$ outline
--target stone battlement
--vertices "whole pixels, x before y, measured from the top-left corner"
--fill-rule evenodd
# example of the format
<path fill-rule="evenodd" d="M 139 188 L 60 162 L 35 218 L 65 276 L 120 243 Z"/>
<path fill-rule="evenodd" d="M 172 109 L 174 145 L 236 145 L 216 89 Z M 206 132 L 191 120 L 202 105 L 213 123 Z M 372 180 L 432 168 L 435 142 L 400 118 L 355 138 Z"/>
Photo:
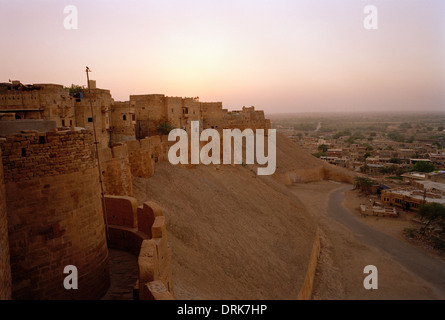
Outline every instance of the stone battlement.
<path fill-rule="evenodd" d="M 138 207 L 136 198 L 121 196 L 106 196 L 105 201 L 107 212 L 107 218 L 109 226 L 109 246 L 119 249 L 129 251 L 138 256 L 138 282 L 135 288 L 137 298 L 144 300 L 174 299 L 174 294 L 171 264 L 171 251 L 168 245 L 165 218 L 160 207 L 155 203 L 149 201 Z"/>
<path fill-rule="evenodd" d="M 38 177 L 50 176 L 77 172 L 80 170 L 92 168 L 96 166 L 93 148 L 93 140 L 92 131 L 82 130 L 80 131 L 71 131 L 39 133 L 35 132 L 15 134 L 0 141 L 0 146 L 2 150 L 2 157 L 4 169 L 4 176 L 5 182 L 15 182 L 29 180 Z"/>

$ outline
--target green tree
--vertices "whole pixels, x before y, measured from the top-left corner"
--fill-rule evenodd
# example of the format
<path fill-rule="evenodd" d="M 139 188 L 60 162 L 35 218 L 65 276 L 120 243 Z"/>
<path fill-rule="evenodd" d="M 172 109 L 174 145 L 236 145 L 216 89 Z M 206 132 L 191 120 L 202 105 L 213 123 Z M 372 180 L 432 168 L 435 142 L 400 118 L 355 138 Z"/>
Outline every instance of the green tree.
<path fill-rule="evenodd" d="M 69 89 L 69 93 L 72 95 L 83 91 L 84 89 L 85 91 L 85 86 L 83 86 L 72 84 L 71 87 L 65 87 L 65 89 Z"/>
<path fill-rule="evenodd" d="M 419 208 L 418 215 L 422 220 L 426 220 L 426 224 L 423 228 L 423 233 L 424 235 L 429 225 L 434 222 L 438 221 L 442 224 L 445 219 L 445 206 L 439 203 L 437 203 L 433 202 L 433 203 L 422 204 Z"/>
<path fill-rule="evenodd" d="M 326 153 L 322 152 L 316 152 L 318 153 L 313 153 L 312 155 L 318 158 L 320 158 L 322 156 L 326 156 Z"/>
<path fill-rule="evenodd" d="M 368 193 L 369 192 L 370 192 L 372 186 L 377 184 L 376 183 L 374 180 L 373 180 L 366 177 L 356 177 L 354 178 L 355 182 L 355 188 L 361 189 L 360 190 Z"/>
<path fill-rule="evenodd" d="M 436 169 L 434 165 L 434 164 L 424 161 L 417 161 L 412 167 L 412 171 L 423 172 L 425 173 L 432 172 Z"/>
<path fill-rule="evenodd" d="M 326 153 L 329 148 L 329 146 L 325 144 L 322 144 L 318 146 L 318 151 L 325 153 Z"/>
<path fill-rule="evenodd" d="M 156 128 L 158 132 L 159 132 L 165 135 L 168 135 L 170 131 L 174 129 L 175 127 L 171 125 L 167 120 L 166 122 L 165 122 L 161 124 Z"/>

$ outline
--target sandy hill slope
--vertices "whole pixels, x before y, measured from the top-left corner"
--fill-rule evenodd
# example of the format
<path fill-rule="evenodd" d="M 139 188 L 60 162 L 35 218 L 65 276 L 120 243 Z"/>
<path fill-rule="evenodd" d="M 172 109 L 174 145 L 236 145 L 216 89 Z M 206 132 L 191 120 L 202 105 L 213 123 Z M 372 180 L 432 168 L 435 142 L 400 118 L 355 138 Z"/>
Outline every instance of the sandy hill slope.
<path fill-rule="evenodd" d="M 257 176 L 253 166 L 233 165 L 207 166 L 201 165 L 188 168 L 162 163 L 157 164 L 154 176 L 149 179 L 134 178 L 134 193 L 140 203 L 147 200 L 155 201 L 163 207 L 167 221 L 168 237 L 173 256 L 172 261 L 176 296 L 180 299 L 296 299 L 304 279 L 317 225 L 316 221 L 304 210 L 302 204 L 283 183 L 283 179 L 289 182 L 289 172 L 301 172 L 312 169 L 311 179 L 323 178 L 324 167 L 322 162 L 303 151 L 285 137 L 278 136 L 277 143 L 278 170 L 274 176 Z"/>
<path fill-rule="evenodd" d="M 287 185 L 296 182 L 306 182 L 324 180 L 333 180 L 341 182 L 353 183 L 354 174 L 346 169 L 331 165 L 313 156 L 309 153 L 283 135 L 277 134 L 277 169 L 274 175 L 276 179 Z"/>

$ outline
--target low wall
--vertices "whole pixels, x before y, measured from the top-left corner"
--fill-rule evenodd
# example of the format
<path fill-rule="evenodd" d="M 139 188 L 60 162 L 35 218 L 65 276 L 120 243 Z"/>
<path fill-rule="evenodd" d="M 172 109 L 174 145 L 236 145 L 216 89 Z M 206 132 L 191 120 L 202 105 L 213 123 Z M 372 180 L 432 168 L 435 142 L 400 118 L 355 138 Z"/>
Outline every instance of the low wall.
<path fill-rule="evenodd" d="M 274 176 L 277 180 L 286 185 L 290 185 L 294 183 L 303 183 L 319 181 L 324 180 L 331 180 L 339 182 L 346 183 L 354 184 L 354 178 L 356 174 L 346 169 L 327 164 L 328 165 L 307 169 L 294 170 L 284 173 L 276 173 Z"/>
<path fill-rule="evenodd" d="M 142 300 L 151 300 L 174 299 L 174 295 L 171 265 L 171 251 L 168 245 L 165 218 L 159 205 L 153 202 L 148 201 L 138 206 L 135 198 L 124 196 L 115 196 L 107 195 L 105 198 L 108 226 L 109 246 L 118 249 L 128 251 L 138 256 L 138 283 L 135 290 L 135 296 Z"/>
<path fill-rule="evenodd" d="M 324 169 L 324 179 L 327 180 L 331 180 L 339 182 L 353 184 L 355 183 L 354 179 L 357 175 L 358 174 L 347 169 L 335 166 L 336 165 L 325 164 Z"/>
<path fill-rule="evenodd" d="M 319 230 L 317 227 L 316 235 L 314 241 L 306 275 L 304 282 L 302 286 L 298 295 L 297 300 L 310 300 L 312 295 L 313 286 L 314 282 L 316 269 L 320 252 L 320 241 Z"/>

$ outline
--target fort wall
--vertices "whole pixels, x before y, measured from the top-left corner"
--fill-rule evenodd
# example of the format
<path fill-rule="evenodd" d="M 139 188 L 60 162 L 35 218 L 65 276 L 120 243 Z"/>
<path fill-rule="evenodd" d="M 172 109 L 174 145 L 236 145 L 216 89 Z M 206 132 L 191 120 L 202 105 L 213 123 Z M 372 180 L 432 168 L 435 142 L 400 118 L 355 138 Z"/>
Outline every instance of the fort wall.
<path fill-rule="evenodd" d="M 136 127 L 136 137 L 141 138 L 157 134 L 156 128 L 163 122 L 167 121 L 167 116 L 165 104 L 165 96 L 161 94 L 153 94 L 149 95 L 130 95 L 130 103 L 134 103 L 136 119 L 137 120 Z"/>
<path fill-rule="evenodd" d="M 93 151 L 93 140 L 91 131 L 80 131 L 16 134 L 0 142 L 4 169 L 12 283 L 12 299 L 99 299 L 109 287 L 108 254 L 100 193 L 99 176 Z M 66 275 L 62 272 L 67 265 L 75 265 L 78 270 L 79 290 L 66 290 L 62 284 Z"/>
<path fill-rule="evenodd" d="M 132 252 L 138 256 L 139 280 L 137 291 L 140 299 L 173 299 L 174 295 L 171 267 L 171 252 L 168 245 L 165 220 L 160 206 L 150 201 L 138 206 L 133 196 L 132 176 L 148 178 L 154 175 L 154 162 L 168 161 L 168 150 L 175 143 L 157 131 L 157 127 L 167 120 L 176 128 L 184 128 L 190 133 L 191 120 L 200 120 L 200 129 L 214 128 L 220 131 L 225 128 L 253 129 L 270 127 L 262 111 L 255 111 L 253 107 L 229 114 L 220 102 L 199 102 L 198 98 L 166 97 L 158 94 L 133 96 L 126 102 L 114 102 L 109 90 L 97 89 L 92 81 L 91 91 L 82 89 L 77 96 L 70 95 L 69 90 L 60 85 L 47 84 L 23 85 L 15 80 L 15 84 L 0 84 L 0 113 L 4 109 L 9 118 L 53 120 L 51 132 L 44 128 L 39 131 L 26 131 L 19 125 L 18 133 L 0 140 L 1 157 L 4 168 L 0 182 L 0 242 L 2 250 L 0 254 L 0 299 L 98 299 L 105 293 L 109 285 L 107 237 L 109 246 Z M 75 265 L 79 273 L 79 290 L 66 290 L 63 286 L 63 268 L 68 265 Z M 94 141 L 93 122 L 95 126 L 99 149 L 100 168 L 104 188 L 106 211 L 102 209 L 101 188 Z M 109 224 L 105 231 L 104 213 Z M 81 131 L 72 127 L 87 128 Z M 92 103 L 94 118 L 91 112 Z"/>
<path fill-rule="evenodd" d="M 165 218 L 159 205 L 149 201 L 137 207 L 137 200 L 131 197 L 113 196 L 105 196 L 105 203 L 107 210 L 107 220 L 109 224 L 109 246 L 115 248 L 128 251 L 138 256 L 138 284 L 136 287 L 136 296 L 142 300 L 174 299 L 174 291 L 171 264 L 171 250 L 168 245 Z"/>
<path fill-rule="evenodd" d="M 150 178 L 154 173 L 154 159 L 151 142 L 151 138 L 145 138 L 140 140 L 134 140 L 125 142 L 128 149 L 128 155 L 131 173 L 133 176 L 146 178 Z"/>
<path fill-rule="evenodd" d="M 76 99 L 74 107 L 75 112 L 76 126 L 88 129 L 92 131 L 94 126 L 96 129 L 96 135 L 100 148 L 104 148 L 110 145 L 111 134 L 110 130 L 111 124 L 111 108 L 113 101 L 109 90 L 97 89 L 92 89 L 90 94 L 88 90 L 83 90 L 84 97 L 81 99 Z M 91 108 L 94 110 L 92 115 Z M 92 124 L 94 119 L 94 125 Z"/>
<path fill-rule="evenodd" d="M 317 229 L 312 249 L 304 282 L 297 297 L 297 300 L 310 300 L 312 295 L 313 287 L 317 265 L 318 263 L 318 259 L 320 255 L 320 232 L 318 227 Z"/>
<path fill-rule="evenodd" d="M 104 194 L 115 195 L 120 195 L 133 196 L 133 188 L 131 171 L 129 157 L 128 148 L 126 144 L 119 144 L 111 148 L 104 148 L 99 150 L 99 156 L 101 168 L 103 184 Z"/>
<path fill-rule="evenodd" d="M 135 128 L 136 122 L 135 109 L 133 104 L 128 101 L 124 102 L 114 102 L 111 111 L 111 130 L 112 134 L 111 139 L 112 143 L 130 140 L 134 140 L 136 136 L 135 135 Z"/>
<path fill-rule="evenodd" d="M 7 300 L 11 298 L 11 280 L 10 259 L 8 235 L 8 225 L 6 209 L 5 187 L 3 177 L 3 168 L 1 160 L 0 163 L 0 300 Z M 1 149 L 0 151 L 0 160 L 1 158 Z"/>

